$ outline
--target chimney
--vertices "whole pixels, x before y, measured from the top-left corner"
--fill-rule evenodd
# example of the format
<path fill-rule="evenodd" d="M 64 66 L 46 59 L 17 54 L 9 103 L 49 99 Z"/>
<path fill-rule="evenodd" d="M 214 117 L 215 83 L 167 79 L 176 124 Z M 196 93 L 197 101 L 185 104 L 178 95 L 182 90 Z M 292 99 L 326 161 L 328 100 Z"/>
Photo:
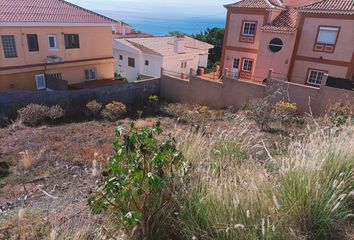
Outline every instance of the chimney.
<path fill-rule="evenodd" d="M 174 38 L 174 52 L 178 54 L 183 53 L 184 51 L 184 36 L 177 36 L 175 37 Z"/>

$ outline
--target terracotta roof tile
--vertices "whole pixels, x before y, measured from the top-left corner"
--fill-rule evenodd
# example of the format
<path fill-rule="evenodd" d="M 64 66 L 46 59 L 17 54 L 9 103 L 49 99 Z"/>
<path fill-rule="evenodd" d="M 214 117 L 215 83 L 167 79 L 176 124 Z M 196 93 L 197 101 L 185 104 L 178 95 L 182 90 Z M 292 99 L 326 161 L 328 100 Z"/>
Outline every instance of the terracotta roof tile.
<path fill-rule="evenodd" d="M 132 45 L 137 48 L 144 53 L 149 54 L 158 55 L 162 56 L 163 55 L 159 53 L 150 48 L 147 47 L 141 44 L 128 40 L 126 41 L 128 42 Z"/>
<path fill-rule="evenodd" d="M 344 14 L 354 14 L 354 0 L 322 0 L 311 4 L 296 8 L 301 12 L 314 12 L 323 13 Z"/>
<path fill-rule="evenodd" d="M 290 33 L 294 33 L 296 30 L 296 24 L 298 13 L 295 9 L 290 9 L 282 11 L 275 19 L 274 19 L 272 23 L 268 25 L 264 25 L 262 28 L 263 31 L 279 32 Z"/>
<path fill-rule="evenodd" d="M 73 4 L 67 2 L 63 0 L 0 0 L 0 22 L 47 22 L 70 23 L 98 23 L 109 24 L 117 22 L 114 20 L 96 13 Z"/>
<path fill-rule="evenodd" d="M 174 51 L 174 45 L 175 37 L 168 36 L 166 37 L 154 37 L 132 38 L 125 38 L 115 39 L 114 41 L 125 44 L 127 43 L 138 49 L 144 53 L 163 56 L 168 56 L 177 55 Z M 207 50 L 213 48 L 214 46 L 198 40 L 185 36 L 184 39 L 184 53 L 194 53 Z"/>
<path fill-rule="evenodd" d="M 242 0 L 233 4 L 225 5 L 226 7 L 237 8 L 258 8 L 265 9 L 282 7 L 283 5 L 281 0 Z"/>

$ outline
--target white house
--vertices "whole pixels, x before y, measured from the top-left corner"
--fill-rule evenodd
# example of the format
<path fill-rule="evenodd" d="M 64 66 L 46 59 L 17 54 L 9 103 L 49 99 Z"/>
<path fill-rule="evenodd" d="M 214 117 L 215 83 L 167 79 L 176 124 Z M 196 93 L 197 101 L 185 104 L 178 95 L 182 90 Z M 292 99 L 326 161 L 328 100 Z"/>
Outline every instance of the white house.
<path fill-rule="evenodd" d="M 135 81 L 140 76 L 160 77 L 161 73 L 161 68 L 176 74 L 185 73 L 189 73 L 191 68 L 196 69 L 199 67 L 207 67 L 209 50 L 214 46 L 186 36 L 184 37 L 155 37 L 133 38 L 113 39 L 113 52 L 116 59 L 115 66 L 115 72 L 125 77 L 130 81 Z"/>

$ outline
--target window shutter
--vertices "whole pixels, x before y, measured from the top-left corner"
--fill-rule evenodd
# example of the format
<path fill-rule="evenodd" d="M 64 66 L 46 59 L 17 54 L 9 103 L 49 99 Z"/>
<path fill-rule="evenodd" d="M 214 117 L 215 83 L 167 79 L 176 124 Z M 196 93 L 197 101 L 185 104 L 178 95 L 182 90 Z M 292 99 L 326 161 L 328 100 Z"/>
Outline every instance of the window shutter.
<path fill-rule="evenodd" d="M 90 73 L 88 69 L 85 69 L 85 80 L 90 80 Z"/>
<path fill-rule="evenodd" d="M 64 37 L 65 47 L 66 49 L 70 48 L 70 44 L 69 35 L 65 34 Z"/>
<path fill-rule="evenodd" d="M 338 30 L 339 29 L 331 28 L 320 28 L 320 29 L 317 41 L 318 43 L 331 44 L 335 44 L 337 36 Z"/>

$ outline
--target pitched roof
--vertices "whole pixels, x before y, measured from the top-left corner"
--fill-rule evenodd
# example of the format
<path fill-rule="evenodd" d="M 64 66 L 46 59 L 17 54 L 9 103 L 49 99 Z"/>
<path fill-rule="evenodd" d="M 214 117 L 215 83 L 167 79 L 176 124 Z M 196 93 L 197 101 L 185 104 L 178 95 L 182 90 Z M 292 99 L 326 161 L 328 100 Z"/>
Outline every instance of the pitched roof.
<path fill-rule="evenodd" d="M 265 9 L 278 8 L 283 6 L 282 1 L 280 0 L 241 0 L 241 1 L 231 4 L 225 5 L 225 7 L 230 8 L 228 7 L 235 8 L 250 8 Z"/>
<path fill-rule="evenodd" d="M 301 12 L 306 12 L 321 13 L 342 14 L 350 14 L 350 15 L 354 14 L 354 0 L 322 0 L 311 4 L 303 6 L 296 8 Z"/>
<path fill-rule="evenodd" d="M 296 24 L 298 13 L 295 9 L 288 9 L 283 11 L 275 18 L 271 24 L 262 26 L 261 30 L 271 32 L 292 33 L 295 33 L 296 29 Z"/>
<path fill-rule="evenodd" d="M 112 19 L 91 11 L 70 3 L 63 0 L 0 0 L 0 22 L 42 22 L 65 23 L 87 23 L 110 24 L 117 22 Z"/>
<path fill-rule="evenodd" d="M 113 40 L 124 44 L 132 46 L 137 49 L 144 53 L 163 56 L 170 56 L 178 54 L 174 52 L 174 45 L 175 37 L 171 36 L 167 37 L 151 37 L 133 38 L 129 38 L 125 39 L 123 38 Z M 184 39 L 184 53 L 197 53 L 214 47 L 214 46 L 204 42 L 185 36 Z"/>
<path fill-rule="evenodd" d="M 150 48 L 147 47 L 141 44 L 137 43 L 133 41 L 127 40 L 127 42 L 128 42 L 136 48 L 143 52 L 144 53 L 149 54 L 158 55 L 162 56 L 163 55 L 159 53 Z"/>

